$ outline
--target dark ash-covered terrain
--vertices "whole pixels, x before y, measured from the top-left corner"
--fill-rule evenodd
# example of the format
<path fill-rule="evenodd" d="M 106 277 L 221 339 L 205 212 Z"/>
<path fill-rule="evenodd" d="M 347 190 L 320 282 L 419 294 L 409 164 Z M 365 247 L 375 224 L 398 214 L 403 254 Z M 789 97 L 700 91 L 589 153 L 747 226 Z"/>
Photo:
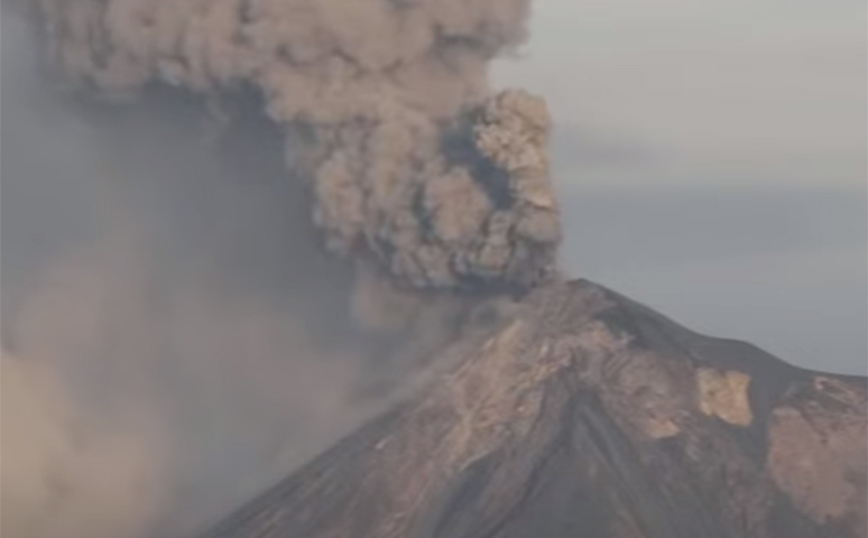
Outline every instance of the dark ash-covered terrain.
<path fill-rule="evenodd" d="M 797 369 L 749 344 L 697 335 L 641 305 L 585 280 L 547 285 L 532 292 L 488 329 L 469 335 L 444 351 L 438 361 L 451 365 L 412 400 L 366 426 L 225 519 L 204 535 L 208 538 L 324 537 L 491 538 L 524 537 L 760 538 L 857 537 L 866 536 L 866 379 Z"/>

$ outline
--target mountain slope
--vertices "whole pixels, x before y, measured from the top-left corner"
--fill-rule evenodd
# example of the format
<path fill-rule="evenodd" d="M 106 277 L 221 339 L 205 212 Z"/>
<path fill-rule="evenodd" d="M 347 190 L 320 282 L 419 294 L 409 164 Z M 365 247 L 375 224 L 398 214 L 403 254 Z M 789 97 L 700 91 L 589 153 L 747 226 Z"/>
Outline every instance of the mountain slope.
<path fill-rule="evenodd" d="M 326 537 L 380 538 L 635 537 L 650 538 L 801 537 L 864 537 L 866 528 L 866 379 L 813 372 L 795 368 L 748 344 L 699 336 L 646 308 L 585 280 L 546 286 L 531 293 L 492 328 L 454 343 L 438 361 L 451 366 L 415 398 L 358 431 L 208 531 L 207 538 Z"/>

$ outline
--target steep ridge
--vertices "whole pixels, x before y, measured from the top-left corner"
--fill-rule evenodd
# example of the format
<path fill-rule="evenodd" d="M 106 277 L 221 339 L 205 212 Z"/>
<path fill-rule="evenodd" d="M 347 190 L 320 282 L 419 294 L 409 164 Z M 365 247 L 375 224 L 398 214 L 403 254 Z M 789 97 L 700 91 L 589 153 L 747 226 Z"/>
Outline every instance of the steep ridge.
<path fill-rule="evenodd" d="M 415 398 L 359 430 L 206 532 L 206 538 L 327 537 L 488 538 L 529 537 L 755 538 L 862 537 L 866 535 L 866 378 L 812 372 L 791 366 L 747 343 L 699 336 L 647 308 L 600 286 L 582 280 L 545 286 L 532 292 L 486 331 L 473 334 L 445 349 L 438 361 L 450 365 Z"/>

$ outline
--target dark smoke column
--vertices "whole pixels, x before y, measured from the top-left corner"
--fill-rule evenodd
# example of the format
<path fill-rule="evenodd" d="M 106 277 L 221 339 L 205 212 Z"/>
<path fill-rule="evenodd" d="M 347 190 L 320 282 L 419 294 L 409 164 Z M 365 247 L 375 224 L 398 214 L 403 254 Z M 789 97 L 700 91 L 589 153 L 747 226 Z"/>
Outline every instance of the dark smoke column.
<path fill-rule="evenodd" d="M 525 289 L 550 278 L 555 273 L 555 257 L 560 234 L 558 211 L 549 181 L 546 147 L 550 121 L 543 101 L 520 90 L 491 95 L 486 76 L 490 60 L 524 41 L 530 0 L 39 0 L 51 55 L 68 78 L 84 90 L 111 97 L 132 97 L 156 83 L 182 87 L 208 98 L 231 96 L 242 88 L 253 88 L 264 97 L 267 115 L 285 129 L 288 175 L 309 180 L 313 218 L 329 251 L 362 259 L 401 287 L 450 289 L 463 288 Z"/>

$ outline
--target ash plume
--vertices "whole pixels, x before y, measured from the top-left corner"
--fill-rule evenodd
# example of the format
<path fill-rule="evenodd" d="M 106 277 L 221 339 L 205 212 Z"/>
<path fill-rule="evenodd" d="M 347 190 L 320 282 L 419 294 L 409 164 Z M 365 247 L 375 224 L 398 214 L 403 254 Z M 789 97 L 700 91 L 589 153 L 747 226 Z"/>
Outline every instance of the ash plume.
<path fill-rule="evenodd" d="M 294 174 L 309 182 L 313 218 L 328 250 L 347 256 L 366 258 L 398 285 L 412 288 L 529 287 L 553 275 L 560 230 L 556 204 L 549 183 L 545 148 L 550 121 L 543 101 L 517 89 L 491 97 L 486 76 L 489 60 L 523 41 L 530 0 L 214 0 L 39 0 L 51 54 L 71 82 L 113 97 L 129 97 L 158 82 L 210 97 L 215 117 L 231 125 L 231 112 L 222 109 L 218 98 L 246 86 L 262 94 L 267 115 L 284 130 L 287 160 Z"/>
<path fill-rule="evenodd" d="M 169 538 L 188 535 L 271 483 L 403 395 L 434 350 L 511 306 L 510 293 L 555 277 L 560 225 L 545 154 L 550 122 L 544 101 L 519 90 L 489 93 L 486 63 L 523 42 L 529 0 L 389 0 L 339 1 L 43 0 L 25 7 L 27 25 L 3 3 L 3 367 L 2 534 L 14 538 Z M 48 52 L 47 70 L 38 69 L 42 52 Z"/>

